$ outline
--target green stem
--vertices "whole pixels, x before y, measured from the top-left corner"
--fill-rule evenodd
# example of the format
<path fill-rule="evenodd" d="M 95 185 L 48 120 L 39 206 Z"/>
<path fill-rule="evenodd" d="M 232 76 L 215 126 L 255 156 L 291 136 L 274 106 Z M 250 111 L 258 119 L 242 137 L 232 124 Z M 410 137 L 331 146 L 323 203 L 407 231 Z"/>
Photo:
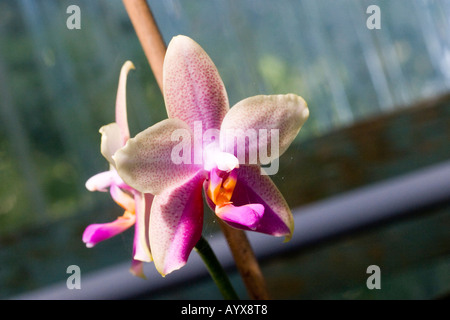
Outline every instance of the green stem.
<path fill-rule="evenodd" d="M 204 262 L 212 278 L 226 300 L 237 300 L 239 299 L 226 273 L 213 251 L 206 239 L 202 236 L 195 246 L 195 250 L 197 251 Z"/>

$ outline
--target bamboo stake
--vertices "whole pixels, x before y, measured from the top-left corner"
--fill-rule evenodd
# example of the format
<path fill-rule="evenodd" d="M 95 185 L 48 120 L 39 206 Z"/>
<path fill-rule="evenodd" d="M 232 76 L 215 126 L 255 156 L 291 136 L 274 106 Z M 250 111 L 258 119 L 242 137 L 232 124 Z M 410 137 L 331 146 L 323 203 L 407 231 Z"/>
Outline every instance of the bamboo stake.
<path fill-rule="evenodd" d="M 264 278 L 257 260 L 247 237 L 244 231 L 232 228 L 218 218 L 221 229 L 224 234 L 229 246 L 236 264 L 236 266 L 246 287 L 248 293 L 251 299 L 256 300 L 268 300 L 269 297 Z"/>
<path fill-rule="evenodd" d="M 151 11 L 146 1 L 144 0 L 123 0 L 124 5 L 132 23 L 139 40 L 159 86 L 162 92 L 163 90 L 163 63 L 166 50 L 166 46 L 159 29 L 155 21 Z"/>
<path fill-rule="evenodd" d="M 122 0 L 126 9 L 145 54 L 160 88 L 163 92 L 162 80 L 164 56 L 166 50 L 166 46 L 146 0 Z M 230 227 L 221 221 L 220 225 L 231 251 L 238 269 L 251 299 L 259 300 L 270 299 L 266 288 L 265 281 L 251 246 L 244 231 L 235 229 Z"/>

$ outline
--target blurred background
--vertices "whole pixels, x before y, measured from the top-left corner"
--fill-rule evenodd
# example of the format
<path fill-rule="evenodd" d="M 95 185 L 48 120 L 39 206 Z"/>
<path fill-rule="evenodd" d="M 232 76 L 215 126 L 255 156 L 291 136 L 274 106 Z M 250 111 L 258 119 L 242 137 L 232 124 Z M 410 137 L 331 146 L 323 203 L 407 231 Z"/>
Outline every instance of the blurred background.
<path fill-rule="evenodd" d="M 311 115 L 295 142 L 281 159 L 279 173 L 272 177 L 292 208 L 299 208 L 448 161 L 450 156 L 450 2 L 433 0 L 391 1 L 327 0 L 225 0 L 148 0 L 166 43 L 175 35 L 184 34 L 196 40 L 215 62 L 227 89 L 231 105 L 247 97 L 259 94 L 297 93 L 308 102 Z M 129 74 L 127 88 L 128 116 L 132 135 L 165 118 L 163 99 L 122 3 L 118 0 L 0 0 L 0 298 L 10 298 L 67 280 L 66 266 L 77 264 L 84 274 L 130 260 L 133 234 L 128 232 L 88 250 L 80 239 L 87 224 L 111 221 L 122 212 L 106 193 L 89 193 L 83 185 L 89 177 L 108 168 L 100 152 L 100 127 L 114 121 L 114 108 L 119 72 L 124 61 L 132 60 L 137 68 Z M 445 297 L 450 291 L 450 206 L 448 201 L 392 221 L 264 260 L 262 266 L 274 299 L 431 299 Z M 180 290 L 167 290 L 144 297 L 156 299 L 216 297 L 211 281 L 207 278 Z M 367 290 L 365 269 L 372 264 L 380 265 L 383 276 L 383 290 Z M 66 27 L 68 5 L 80 6 L 82 28 L 70 30 Z M 369 29 L 365 23 L 372 14 L 365 12 L 370 5 L 379 5 L 382 29 Z M 216 229 L 212 216 L 205 225 L 205 233 L 212 238 Z M 233 281 L 240 287 L 238 277 L 233 274 Z"/>

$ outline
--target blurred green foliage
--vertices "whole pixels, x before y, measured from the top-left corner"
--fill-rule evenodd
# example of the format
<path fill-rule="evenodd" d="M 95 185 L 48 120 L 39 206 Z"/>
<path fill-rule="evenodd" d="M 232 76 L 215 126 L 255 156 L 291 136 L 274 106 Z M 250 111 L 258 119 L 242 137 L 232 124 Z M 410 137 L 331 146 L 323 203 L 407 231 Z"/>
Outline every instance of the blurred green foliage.
<path fill-rule="evenodd" d="M 2 100 L 2 125 L 0 133 L 1 177 L 2 181 L 0 199 L 3 204 L 0 213 L 0 234 L 70 216 L 86 210 L 103 197 L 97 194 L 93 195 L 84 188 L 84 182 L 92 175 L 107 168 L 106 162 L 99 153 L 100 135 L 97 130 L 103 125 L 114 121 L 114 106 L 119 72 L 123 61 L 132 59 L 138 69 L 130 75 L 128 94 L 130 126 L 134 134 L 164 117 L 162 98 L 138 42 L 124 12 L 116 12 L 118 18 L 115 22 L 110 15 L 113 8 L 104 2 L 83 5 L 83 28 L 72 32 L 65 27 L 67 2 L 1 1 L 0 6 L 0 63 L 2 67 L 2 92 L 9 96 Z M 110 51 L 99 42 L 100 37 Z M 101 30 L 96 28 L 101 23 Z"/>

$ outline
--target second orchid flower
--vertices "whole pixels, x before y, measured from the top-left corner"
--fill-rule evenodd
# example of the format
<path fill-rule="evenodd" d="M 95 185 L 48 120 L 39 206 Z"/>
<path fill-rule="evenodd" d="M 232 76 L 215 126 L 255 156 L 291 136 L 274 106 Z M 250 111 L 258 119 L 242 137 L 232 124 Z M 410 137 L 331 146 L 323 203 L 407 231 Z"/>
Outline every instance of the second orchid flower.
<path fill-rule="evenodd" d="M 128 72 L 135 67 L 129 60 L 123 66 L 121 70 L 116 101 L 116 121 L 99 129 L 102 135 L 101 144 L 101 153 L 109 163 L 109 170 L 95 175 L 86 182 L 86 188 L 91 191 L 99 191 L 104 192 L 109 191 L 113 200 L 125 210 L 124 214 L 112 222 L 91 224 L 85 229 L 82 239 L 85 242 L 87 247 L 92 247 L 101 242 L 123 232 L 134 225 L 135 229 L 132 263 L 130 270 L 134 275 L 141 277 L 145 277 L 143 271 L 143 263 L 152 261 L 148 237 L 148 224 L 151 204 L 153 199 L 152 195 L 139 192 L 125 183 L 118 175 L 113 157 L 117 150 L 123 147 L 130 137 L 127 118 L 126 101 L 126 83 Z"/>

